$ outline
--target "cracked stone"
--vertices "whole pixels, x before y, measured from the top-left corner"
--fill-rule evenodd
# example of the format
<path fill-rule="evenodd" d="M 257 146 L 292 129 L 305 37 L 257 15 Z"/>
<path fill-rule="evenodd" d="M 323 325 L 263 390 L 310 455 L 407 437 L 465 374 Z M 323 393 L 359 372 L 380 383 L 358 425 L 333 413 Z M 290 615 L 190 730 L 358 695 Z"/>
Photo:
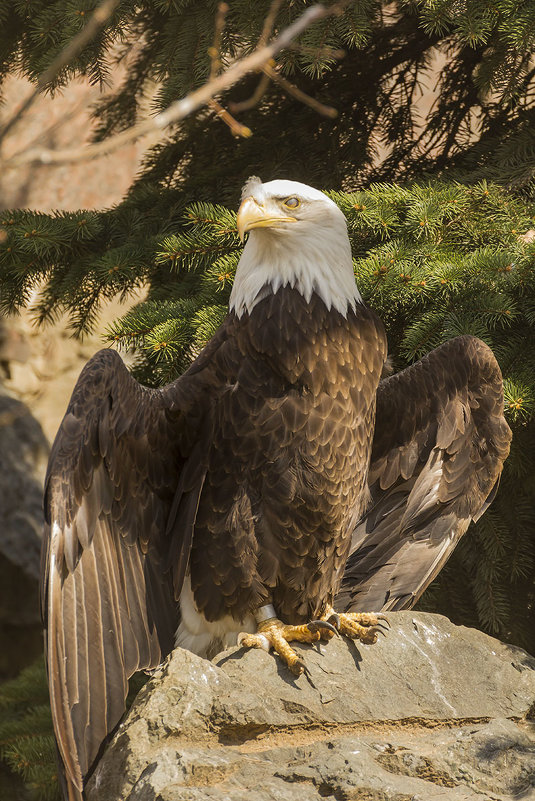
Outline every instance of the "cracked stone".
<path fill-rule="evenodd" d="M 141 691 L 87 785 L 87 801 L 259 801 L 317 801 L 325 797 L 340 801 L 506 801 L 530 797 L 535 787 L 535 727 L 528 714 L 535 700 L 535 660 L 520 649 L 505 645 L 476 630 L 456 626 L 441 616 L 411 612 L 391 613 L 391 633 L 374 646 L 360 646 L 337 637 L 322 649 L 297 645 L 311 673 L 295 678 L 273 655 L 257 650 L 230 649 L 210 662 L 178 648 Z"/>

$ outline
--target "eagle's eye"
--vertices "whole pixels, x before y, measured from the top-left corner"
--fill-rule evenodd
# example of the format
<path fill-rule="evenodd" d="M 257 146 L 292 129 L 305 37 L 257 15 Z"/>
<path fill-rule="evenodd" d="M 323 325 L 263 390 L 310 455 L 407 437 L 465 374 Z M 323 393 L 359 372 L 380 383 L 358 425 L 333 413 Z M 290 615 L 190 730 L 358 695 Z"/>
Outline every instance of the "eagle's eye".
<path fill-rule="evenodd" d="M 289 197 L 291 198 L 287 198 L 284 202 L 285 207 L 289 208 L 290 209 L 295 209 L 299 207 L 300 205 L 300 200 L 296 197 Z"/>

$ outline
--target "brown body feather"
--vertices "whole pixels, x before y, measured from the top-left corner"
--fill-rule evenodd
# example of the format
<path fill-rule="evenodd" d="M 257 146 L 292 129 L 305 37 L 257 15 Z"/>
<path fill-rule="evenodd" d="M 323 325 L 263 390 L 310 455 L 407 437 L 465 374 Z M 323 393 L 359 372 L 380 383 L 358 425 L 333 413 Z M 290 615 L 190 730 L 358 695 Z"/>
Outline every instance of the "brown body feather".
<path fill-rule="evenodd" d="M 297 291 L 286 288 L 260 302 L 249 316 L 228 318 L 229 337 L 212 359 L 213 370 L 226 378 L 210 407 L 212 437 L 207 456 L 207 473 L 199 504 L 191 554 L 191 581 L 196 606 L 211 622 L 229 613 L 238 620 L 263 604 L 272 602 L 283 620 L 299 623 L 319 614 L 331 600 L 347 558 L 353 528 L 363 509 L 375 407 L 375 394 L 387 350 L 381 322 L 362 304 L 345 316 L 328 309 L 315 294 L 308 304 Z"/>
<path fill-rule="evenodd" d="M 297 623 L 322 613 L 339 584 L 351 542 L 352 531 L 367 502 L 366 483 L 375 410 L 375 395 L 386 353 L 385 335 L 379 319 L 362 304 L 345 316 L 328 308 L 315 294 L 308 304 L 297 290 L 285 288 L 271 294 L 240 319 L 233 313 L 185 375 L 162 390 L 145 390 L 131 378 L 116 353 L 103 350 L 83 370 L 52 450 L 46 486 L 46 520 L 42 584 L 53 717 L 70 796 L 77 799 L 101 744 L 123 714 L 128 678 L 137 669 L 154 667 L 171 648 L 179 614 L 177 602 L 188 563 L 196 608 L 211 622 L 230 614 L 239 621 L 265 603 L 273 603 L 282 619 Z"/>

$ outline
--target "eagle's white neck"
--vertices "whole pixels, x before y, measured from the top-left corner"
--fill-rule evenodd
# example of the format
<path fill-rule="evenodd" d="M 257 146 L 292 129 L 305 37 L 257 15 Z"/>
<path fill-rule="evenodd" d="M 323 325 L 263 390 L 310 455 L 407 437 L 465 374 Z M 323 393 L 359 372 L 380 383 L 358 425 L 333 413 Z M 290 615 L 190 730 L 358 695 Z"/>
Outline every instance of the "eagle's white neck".
<path fill-rule="evenodd" d="M 341 220 L 337 220 L 334 226 L 305 225 L 301 221 L 299 232 L 291 227 L 284 230 L 272 230 L 267 228 L 251 231 L 238 265 L 230 300 L 230 309 L 240 317 L 245 311 L 250 312 L 258 302 L 264 298 L 269 291 L 276 292 L 280 287 L 289 286 L 298 290 L 308 303 L 314 291 L 323 300 L 328 309 L 333 308 L 346 317 L 349 306 L 353 309 L 362 299 L 356 285 L 353 269 L 351 250 L 344 218 L 340 211 Z"/>

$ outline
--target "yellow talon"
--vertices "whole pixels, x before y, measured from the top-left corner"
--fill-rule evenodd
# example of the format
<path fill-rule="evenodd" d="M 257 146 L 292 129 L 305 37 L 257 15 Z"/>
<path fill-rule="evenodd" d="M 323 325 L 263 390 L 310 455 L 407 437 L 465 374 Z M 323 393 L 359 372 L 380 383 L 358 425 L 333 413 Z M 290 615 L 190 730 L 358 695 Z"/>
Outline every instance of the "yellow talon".
<path fill-rule="evenodd" d="M 379 620 L 387 620 L 383 614 L 363 613 L 337 613 L 329 605 L 321 618 L 304 625 L 287 625 L 275 617 L 271 617 L 258 624 L 257 632 L 253 634 L 243 632 L 238 635 L 238 644 L 246 648 L 259 648 L 269 652 L 272 649 L 276 651 L 295 676 L 300 676 L 306 669 L 305 664 L 289 644 L 293 641 L 313 643 L 321 639 L 329 640 L 338 632 L 367 644 L 376 643 L 378 633 L 382 631 Z"/>
<path fill-rule="evenodd" d="M 285 624 L 276 618 L 271 618 L 259 624 L 257 634 L 242 633 L 238 634 L 238 644 L 244 647 L 253 647 L 268 650 L 272 648 L 276 651 L 294 674 L 298 676 L 306 669 L 304 663 L 288 643 L 294 641 L 309 643 L 317 642 L 321 636 L 321 627 L 315 627 L 311 624 L 295 626 Z"/>
<path fill-rule="evenodd" d="M 357 639 L 366 644 L 373 644 L 377 641 L 378 633 L 384 633 L 379 621 L 385 621 L 388 625 L 388 619 L 381 613 L 336 613 L 332 607 L 328 607 L 325 613 L 325 618 L 329 621 L 336 621 L 335 625 L 340 633 L 353 639 Z"/>

